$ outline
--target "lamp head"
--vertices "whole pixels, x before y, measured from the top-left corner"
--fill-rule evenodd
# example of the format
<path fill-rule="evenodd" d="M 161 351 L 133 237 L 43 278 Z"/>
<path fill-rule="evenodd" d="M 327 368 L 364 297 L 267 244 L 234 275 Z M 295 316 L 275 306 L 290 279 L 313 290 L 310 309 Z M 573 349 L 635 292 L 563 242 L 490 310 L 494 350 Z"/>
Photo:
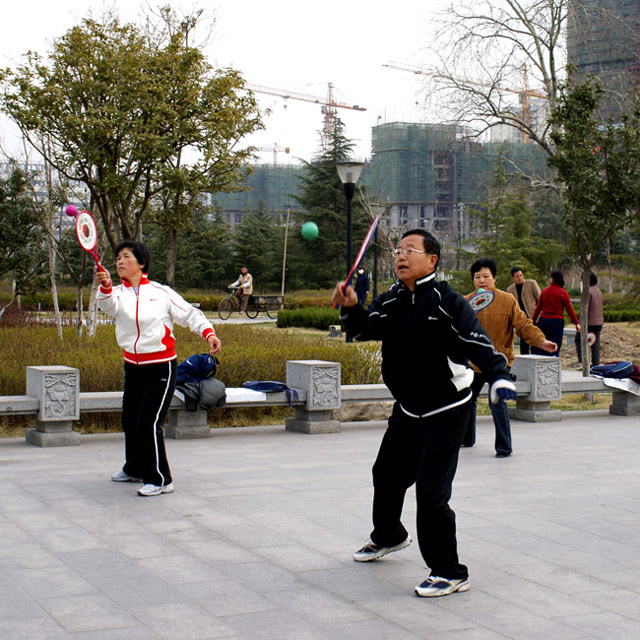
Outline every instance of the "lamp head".
<path fill-rule="evenodd" d="M 352 161 L 344 161 L 336 163 L 338 173 L 342 183 L 345 184 L 353 184 L 357 183 L 363 169 L 364 163 Z"/>

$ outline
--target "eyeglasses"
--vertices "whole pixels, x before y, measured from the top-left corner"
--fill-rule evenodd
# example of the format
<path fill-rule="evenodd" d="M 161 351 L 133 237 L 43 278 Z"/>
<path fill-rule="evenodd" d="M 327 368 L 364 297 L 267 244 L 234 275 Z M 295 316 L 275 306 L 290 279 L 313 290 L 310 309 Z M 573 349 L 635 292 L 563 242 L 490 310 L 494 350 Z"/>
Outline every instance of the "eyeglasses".
<path fill-rule="evenodd" d="M 408 247 L 407 249 L 401 248 L 396 248 L 392 250 L 393 255 L 396 257 L 403 255 L 410 257 L 416 254 L 424 254 L 428 252 L 411 247 Z"/>

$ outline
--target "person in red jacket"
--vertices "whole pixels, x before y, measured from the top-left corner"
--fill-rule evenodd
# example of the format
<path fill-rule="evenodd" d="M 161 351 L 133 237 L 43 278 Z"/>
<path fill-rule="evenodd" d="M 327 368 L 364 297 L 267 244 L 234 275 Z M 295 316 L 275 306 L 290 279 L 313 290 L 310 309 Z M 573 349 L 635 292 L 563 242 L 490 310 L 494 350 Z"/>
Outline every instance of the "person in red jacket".
<path fill-rule="evenodd" d="M 566 310 L 577 331 L 580 331 L 579 321 L 571 303 L 568 293 L 564 287 L 564 279 L 561 271 L 552 271 L 550 286 L 543 289 L 533 314 L 532 319 L 544 333 L 548 341 L 555 342 L 558 346 L 557 351 L 549 354 L 538 348 L 532 348 L 532 354 L 537 355 L 549 355 L 559 357 L 562 343 L 564 324 L 564 310 Z"/>

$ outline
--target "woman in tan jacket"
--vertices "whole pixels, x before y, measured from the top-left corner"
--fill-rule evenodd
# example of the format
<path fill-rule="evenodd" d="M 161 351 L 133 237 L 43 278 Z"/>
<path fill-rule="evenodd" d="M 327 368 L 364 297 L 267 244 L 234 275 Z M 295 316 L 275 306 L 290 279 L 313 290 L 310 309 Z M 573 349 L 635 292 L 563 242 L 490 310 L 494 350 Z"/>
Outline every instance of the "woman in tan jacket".
<path fill-rule="evenodd" d="M 547 340 L 541 330 L 537 328 L 520 308 L 516 299 L 513 295 L 495 288 L 495 282 L 497 269 L 495 261 L 489 258 L 484 258 L 475 262 L 470 269 L 475 289 L 473 293 L 466 295 L 467 300 L 480 288 L 494 292 L 494 298 L 490 305 L 479 311 L 477 315 L 479 321 L 490 337 L 496 350 L 503 354 L 510 369 L 515 357 L 513 347 L 514 333 L 530 344 L 549 352 L 554 352 L 557 348 L 556 344 Z M 512 452 L 510 425 L 507 407 L 503 400 L 496 404 L 490 403 L 495 429 L 495 440 L 496 458 L 508 457 Z M 476 400 L 486 380 L 482 372 L 474 365 L 475 376 L 472 385 L 473 407 L 463 446 L 469 447 L 475 445 Z"/>

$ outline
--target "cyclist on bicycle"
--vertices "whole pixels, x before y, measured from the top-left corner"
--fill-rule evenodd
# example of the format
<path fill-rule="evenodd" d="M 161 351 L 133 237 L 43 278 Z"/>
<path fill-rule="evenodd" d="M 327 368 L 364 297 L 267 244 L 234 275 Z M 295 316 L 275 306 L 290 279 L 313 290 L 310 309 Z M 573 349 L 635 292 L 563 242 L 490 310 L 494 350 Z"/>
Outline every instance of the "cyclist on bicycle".
<path fill-rule="evenodd" d="M 236 295 L 240 301 L 240 312 L 243 313 L 246 311 L 247 305 L 249 298 L 252 294 L 253 288 L 252 277 L 247 268 L 242 266 L 241 272 L 237 280 L 227 287 L 231 289 L 235 289 L 234 295 Z"/>

